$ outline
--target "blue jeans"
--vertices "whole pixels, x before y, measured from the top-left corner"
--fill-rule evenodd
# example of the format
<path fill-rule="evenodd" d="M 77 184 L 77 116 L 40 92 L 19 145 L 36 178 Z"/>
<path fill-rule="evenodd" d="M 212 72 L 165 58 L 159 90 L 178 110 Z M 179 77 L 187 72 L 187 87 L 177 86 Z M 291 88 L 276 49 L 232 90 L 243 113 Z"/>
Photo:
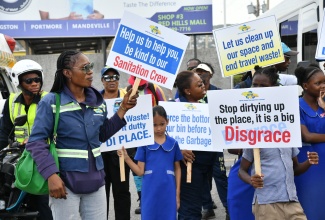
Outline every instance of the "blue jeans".
<path fill-rule="evenodd" d="M 228 181 L 224 160 L 224 156 L 223 152 L 217 152 L 217 154 L 215 162 L 213 166 L 213 168 L 208 175 L 208 180 L 204 188 L 202 195 L 202 205 L 203 209 L 207 209 L 209 210 L 213 209 L 212 197 L 210 192 L 212 188 L 212 176 L 215 181 L 216 186 L 219 197 L 222 203 L 226 210 L 227 210 L 227 197 Z"/>
<path fill-rule="evenodd" d="M 76 194 L 71 191 L 66 187 L 67 193 L 67 199 L 57 199 L 50 197 L 50 208 L 52 209 L 53 219 L 56 220 L 80 220 L 78 219 L 87 220 L 94 220 L 92 219 L 101 220 L 107 220 L 107 214 L 106 195 L 105 186 L 103 186 L 97 191 L 92 193 L 86 194 Z"/>

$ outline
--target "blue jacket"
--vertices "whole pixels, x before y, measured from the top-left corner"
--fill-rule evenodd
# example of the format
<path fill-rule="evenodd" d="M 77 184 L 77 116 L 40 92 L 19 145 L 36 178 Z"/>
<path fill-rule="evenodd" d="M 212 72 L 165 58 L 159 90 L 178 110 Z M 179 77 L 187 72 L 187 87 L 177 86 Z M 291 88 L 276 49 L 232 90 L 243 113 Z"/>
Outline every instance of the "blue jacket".
<path fill-rule="evenodd" d="M 56 146 L 58 151 L 67 149 L 74 150 L 87 151 L 88 154 L 80 157 L 76 156 L 71 157 L 59 157 L 60 172 L 89 172 L 90 162 L 95 161 L 95 166 L 97 171 L 103 169 L 103 161 L 99 149 L 101 142 L 104 142 L 122 128 L 126 123 L 124 119 L 122 121 L 116 113 L 112 118 L 107 119 L 106 104 L 98 91 L 92 88 L 85 88 L 86 100 L 81 105 L 76 101 L 67 87 L 60 93 L 61 100 L 60 113 L 57 133 Z M 55 93 L 50 93 L 42 99 L 38 107 L 33 129 L 26 148 L 30 152 L 38 167 L 40 174 L 46 179 L 54 173 L 59 172 L 56 167 L 54 160 L 48 149 L 49 145 L 44 141 L 52 136 L 54 124 Z M 88 158 L 92 153 L 95 159 Z"/>

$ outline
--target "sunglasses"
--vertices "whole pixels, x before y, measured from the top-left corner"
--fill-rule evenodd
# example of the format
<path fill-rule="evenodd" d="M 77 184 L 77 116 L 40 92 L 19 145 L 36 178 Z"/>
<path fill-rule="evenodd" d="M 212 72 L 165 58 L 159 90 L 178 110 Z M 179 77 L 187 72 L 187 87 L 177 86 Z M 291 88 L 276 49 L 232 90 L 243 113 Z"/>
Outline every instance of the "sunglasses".
<path fill-rule="evenodd" d="M 190 71 L 197 67 L 198 66 L 194 66 L 192 67 L 188 67 L 187 70 Z"/>
<path fill-rule="evenodd" d="M 32 84 L 33 82 L 38 83 L 42 82 L 41 81 L 41 78 L 39 77 L 34 77 L 36 78 L 31 78 L 23 79 L 22 81 L 26 83 L 27 84 Z"/>
<path fill-rule="evenodd" d="M 78 68 L 78 69 L 83 71 L 85 75 L 86 74 L 87 74 L 91 72 L 91 69 L 92 71 L 94 67 L 94 63 L 90 63 L 81 68 L 77 67 L 70 67 L 73 68 Z"/>
<path fill-rule="evenodd" d="M 106 82 L 114 81 L 118 81 L 119 79 L 119 75 L 113 74 L 115 75 L 109 76 L 111 75 L 104 75 L 103 77 Z"/>

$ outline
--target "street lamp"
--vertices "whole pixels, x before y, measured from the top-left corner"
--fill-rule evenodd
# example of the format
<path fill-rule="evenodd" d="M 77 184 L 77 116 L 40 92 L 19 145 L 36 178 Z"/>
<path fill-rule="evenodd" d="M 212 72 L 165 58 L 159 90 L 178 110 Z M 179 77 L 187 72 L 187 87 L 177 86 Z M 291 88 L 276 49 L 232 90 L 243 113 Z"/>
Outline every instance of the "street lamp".
<path fill-rule="evenodd" d="M 268 10 L 268 3 L 267 5 L 264 1 L 263 3 L 260 7 L 259 0 L 257 0 L 257 5 L 255 6 L 251 1 L 251 4 L 247 6 L 248 14 L 253 14 L 257 17 L 259 16 L 259 12 L 261 9 L 263 13 Z"/>

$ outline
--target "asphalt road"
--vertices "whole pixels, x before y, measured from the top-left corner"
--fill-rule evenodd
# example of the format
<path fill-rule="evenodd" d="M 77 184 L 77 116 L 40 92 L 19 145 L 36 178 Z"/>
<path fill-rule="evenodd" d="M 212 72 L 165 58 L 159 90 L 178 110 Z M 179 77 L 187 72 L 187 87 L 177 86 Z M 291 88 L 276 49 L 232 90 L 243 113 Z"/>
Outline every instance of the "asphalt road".
<path fill-rule="evenodd" d="M 138 215 L 134 213 L 135 208 L 139 205 L 137 201 L 138 197 L 133 179 L 133 177 L 131 173 L 130 176 L 130 182 L 131 202 L 131 220 L 140 220 L 142 215 Z M 225 220 L 226 217 L 225 210 L 220 201 L 218 194 L 216 190 L 215 183 L 214 183 L 211 191 L 213 200 L 214 200 L 218 208 L 215 211 L 216 216 L 215 220 Z M 225 155 L 225 164 L 227 169 L 227 173 L 228 173 L 230 168 L 233 164 L 236 157 L 236 156 L 225 152 L 224 157 Z M 109 220 L 114 220 L 115 218 L 114 207 L 112 193 L 111 191 L 110 195 L 111 195 L 110 199 L 110 203 Z"/>

